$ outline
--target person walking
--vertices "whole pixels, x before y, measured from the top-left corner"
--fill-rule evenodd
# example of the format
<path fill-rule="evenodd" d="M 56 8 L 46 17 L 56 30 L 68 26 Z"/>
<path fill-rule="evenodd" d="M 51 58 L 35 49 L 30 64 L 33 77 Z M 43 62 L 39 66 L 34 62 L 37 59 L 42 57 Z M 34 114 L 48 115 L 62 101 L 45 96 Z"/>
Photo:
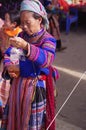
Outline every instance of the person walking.
<path fill-rule="evenodd" d="M 59 22 L 59 16 L 60 8 L 58 2 L 59 1 L 53 0 L 40 0 L 43 4 L 45 7 L 48 14 L 49 23 L 49 27 L 48 32 L 55 37 L 57 41 L 55 42 L 57 42 L 56 45 L 56 53 L 58 51 L 62 51 L 68 47 L 62 45 L 61 35 L 60 31 Z"/>

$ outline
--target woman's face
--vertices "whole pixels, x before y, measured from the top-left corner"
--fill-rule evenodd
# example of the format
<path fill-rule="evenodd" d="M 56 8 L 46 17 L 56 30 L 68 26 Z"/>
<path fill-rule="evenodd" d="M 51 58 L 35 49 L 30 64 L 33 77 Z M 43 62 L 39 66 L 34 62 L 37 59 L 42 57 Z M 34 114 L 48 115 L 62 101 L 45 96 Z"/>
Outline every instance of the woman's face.
<path fill-rule="evenodd" d="M 21 12 L 20 18 L 21 20 L 21 26 L 23 30 L 27 32 L 27 34 L 31 35 L 37 32 L 41 29 L 41 19 L 39 18 L 40 19 L 36 19 L 33 17 L 33 13 L 28 11 L 25 11 Z"/>

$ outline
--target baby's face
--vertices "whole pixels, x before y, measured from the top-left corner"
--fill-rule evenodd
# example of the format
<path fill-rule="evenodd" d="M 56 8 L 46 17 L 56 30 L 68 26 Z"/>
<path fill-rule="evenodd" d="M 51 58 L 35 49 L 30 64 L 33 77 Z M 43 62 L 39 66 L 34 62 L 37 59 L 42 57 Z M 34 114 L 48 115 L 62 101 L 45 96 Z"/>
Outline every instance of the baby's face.
<path fill-rule="evenodd" d="M 10 17 L 8 13 L 6 13 L 5 16 L 4 27 L 10 29 L 11 25 L 11 22 Z"/>
<path fill-rule="evenodd" d="M 5 19 L 4 24 L 5 29 L 12 29 L 13 27 L 13 23 L 11 21 L 10 16 L 7 12 L 5 15 Z"/>

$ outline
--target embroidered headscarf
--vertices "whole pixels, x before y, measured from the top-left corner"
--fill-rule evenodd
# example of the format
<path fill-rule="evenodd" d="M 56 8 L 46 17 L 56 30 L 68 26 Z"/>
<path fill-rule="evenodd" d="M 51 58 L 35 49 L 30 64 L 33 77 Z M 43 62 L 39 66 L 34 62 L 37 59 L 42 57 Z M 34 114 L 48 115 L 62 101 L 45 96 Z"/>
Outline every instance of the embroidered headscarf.
<path fill-rule="evenodd" d="M 40 15 L 41 17 L 42 15 L 42 17 L 45 21 L 45 26 L 47 30 L 49 27 L 49 21 L 48 20 L 46 11 L 44 7 L 39 0 L 23 0 L 21 3 L 21 5 L 20 12 L 26 10 L 34 12 Z"/>

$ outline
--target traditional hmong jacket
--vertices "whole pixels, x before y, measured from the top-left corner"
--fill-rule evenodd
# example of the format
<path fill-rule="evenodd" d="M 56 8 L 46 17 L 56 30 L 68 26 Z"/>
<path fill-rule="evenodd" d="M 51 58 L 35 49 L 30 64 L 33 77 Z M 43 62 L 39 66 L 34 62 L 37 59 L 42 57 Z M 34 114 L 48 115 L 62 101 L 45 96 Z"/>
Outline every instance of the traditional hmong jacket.
<path fill-rule="evenodd" d="M 49 74 L 49 70 L 48 68 L 52 63 L 55 57 L 55 52 L 56 42 L 55 38 L 51 36 L 48 32 L 44 31 L 41 33 L 43 33 L 41 38 L 36 42 L 30 44 L 30 54 L 28 57 L 28 52 L 24 51 L 24 54 L 27 53 L 27 56 L 23 57 L 21 56 L 19 61 L 20 69 L 20 76 L 23 77 L 35 77 L 37 75 L 42 73 L 47 75 Z M 5 65 L 11 64 L 10 57 L 9 59 L 10 55 L 10 54 L 12 47 L 11 47 L 7 49 L 5 53 L 5 59 L 4 61 Z M 29 40 L 29 36 L 24 32 L 23 32 L 18 35 L 28 42 Z"/>
<path fill-rule="evenodd" d="M 15 130 L 16 127 L 17 129 L 18 130 L 27 130 L 26 126 L 28 126 L 28 123 L 30 119 L 30 109 L 35 88 L 31 83 L 32 83 L 32 79 L 37 79 L 31 77 L 36 77 L 34 76 L 39 75 L 39 77 L 43 76 L 45 76 L 45 80 L 43 77 L 42 77 L 41 82 L 43 79 L 45 83 L 46 82 L 46 112 L 47 114 L 45 124 L 45 129 L 47 129 L 47 128 L 53 119 L 55 115 L 55 111 L 54 95 L 54 89 L 52 79 L 52 75 L 54 70 L 51 66 L 55 57 L 55 52 L 56 42 L 55 38 L 51 36 L 48 32 L 44 31 L 43 31 L 41 36 L 39 40 L 33 43 L 30 43 L 30 53 L 28 56 L 28 52 L 24 51 L 25 56 L 23 61 L 22 57 L 21 57 L 19 62 L 20 68 L 20 77 L 17 77 L 19 78 L 13 80 L 12 88 L 10 94 L 9 102 L 8 102 L 10 107 L 9 112 L 7 119 L 6 119 L 6 116 L 4 116 L 5 118 L 2 122 L 2 129 L 6 124 L 6 122 L 4 120 L 8 121 L 7 130 Z M 21 32 L 19 36 L 21 37 L 29 43 L 29 38 L 30 38 L 25 32 Z M 10 63 L 10 49 L 7 50 L 6 55 L 9 57 L 4 61 L 5 65 L 11 64 Z M 51 125 L 50 130 L 55 130 L 55 121 L 52 126 Z M 18 117 L 19 118 L 17 122 L 14 117 Z M 38 83 L 37 81 L 36 87 L 38 87 L 39 89 Z M 17 100 L 17 107 L 15 107 L 16 105 L 16 98 Z M 15 116 L 15 112 L 17 108 L 17 113 Z M 22 112 L 21 116 L 17 115 Z M 43 87 L 42 82 L 40 86 Z M 20 124 L 20 121 L 22 121 L 22 124 Z M 43 109 L 44 111 L 45 109 L 45 108 Z M 44 75 L 48 75 L 46 76 Z M 29 84 L 29 88 L 28 86 Z M 28 107 L 29 105 L 29 109 Z M 11 114 L 12 112 L 12 116 Z M 19 83 L 20 82 L 22 83 Z M 44 105 L 45 107 L 45 104 Z M 4 122 L 4 125 L 3 123 Z"/>

